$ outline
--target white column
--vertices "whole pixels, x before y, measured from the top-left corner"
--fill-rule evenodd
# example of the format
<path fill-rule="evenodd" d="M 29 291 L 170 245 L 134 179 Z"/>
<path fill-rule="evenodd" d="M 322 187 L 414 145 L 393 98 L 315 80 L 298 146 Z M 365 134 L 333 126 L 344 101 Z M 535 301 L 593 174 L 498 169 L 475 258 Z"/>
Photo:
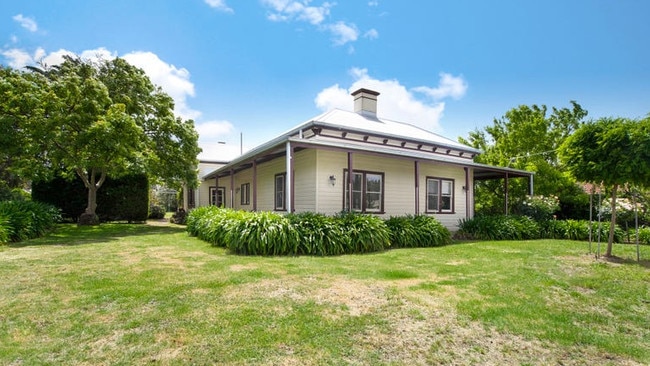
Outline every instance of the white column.
<path fill-rule="evenodd" d="M 286 187 L 285 197 L 286 201 L 286 209 L 288 213 L 292 212 L 292 158 L 292 154 L 291 143 L 287 140 L 286 147 L 286 183 L 285 181 Z"/>

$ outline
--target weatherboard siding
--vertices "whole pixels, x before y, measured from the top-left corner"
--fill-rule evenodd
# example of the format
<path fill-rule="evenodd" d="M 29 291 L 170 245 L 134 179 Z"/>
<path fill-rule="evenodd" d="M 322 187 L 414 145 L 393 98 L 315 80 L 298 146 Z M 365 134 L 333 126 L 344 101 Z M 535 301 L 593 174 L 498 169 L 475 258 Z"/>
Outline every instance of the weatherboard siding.
<path fill-rule="evenodd" d="M 419 169 L 419 180 L 420 192 L 419 197 L 420 213 L 429 215 L 434 217 L 450 230 L 457 230 L 459 220 L 466 217 L 466 194 L 462 187 L 465 185 L 465 172 L 463 167 L 443 164 L 435 164 L 421 161 Z M 426 181 L 427 177 L 431 177 L 447 179 L 452 179 L 454 182 L 454 209 L 453 213 L 426 213 Z"/>

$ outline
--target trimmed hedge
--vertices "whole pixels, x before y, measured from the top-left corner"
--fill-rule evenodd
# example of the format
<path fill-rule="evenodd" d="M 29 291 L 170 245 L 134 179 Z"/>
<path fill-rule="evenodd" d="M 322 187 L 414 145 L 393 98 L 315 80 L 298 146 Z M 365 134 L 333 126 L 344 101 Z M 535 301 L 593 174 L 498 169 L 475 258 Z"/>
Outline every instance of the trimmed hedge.
<path fill-rule="evenodd" d="M 344 213 L 334 216 L 327 216 L 315 213 L 306 213 L 282 215 L 270 212 L 249 212 L 211 206 L 197 208 L 190 212 L 187 219 L 187 232 L 214 245 L 227 248 L 234 253 L 246 255 L 336 255 L 356 253 L 366 253 L 380 251 L 390 247 L 390 231 L 385 222 L 376 216 L 353 213 Z"/>
<path fill-rule="evenodd" d="M 143 174 L 134 174 L 115 179 L 108 177 L 97 193 L 97 208 L 96 212 L 101 221 L 117 221 L 140 222 L 146 221 L 149 211 L 149 185 L 147 176 Z M 50 204 L 60 208 L 63 218 L 75 222 L 84 211 L 87 204 L 87 190 L 80 178 L 76 177 L 72 181 L 58 177 L 46 182 L 33 182 L 32 187 L 32 199 L 38 201 Z"/>
<path fill-rule="evenodd" d="M 17 242 L 42 236 L 52 229 L 57 222 L 60 221 L 60 214 L 58 209 L 51 205 L 32 201 L 2 201 L 0 204 L 0 243 L 13 242 Z"/>
<path fill-rule="evenodd" d="M 584 241 L 589 240 L 589 220 L 549 220 L 537 222 L 527 216 L 507 215 L 494 215 L 492 216 L 477 216 L 472 219 L 460 221 L 457 237 L 465 239 L 490 240 L 518 240 L 541 239 L 562 239 Z M 608 238 L 610 222 L 602 222 L 600 230 L 601 238 Z M 623 242 L 624 232 L 616 226 L 614 242 Z M 592 241 L 598 237 L 598 223 L 592 223 Z"/>

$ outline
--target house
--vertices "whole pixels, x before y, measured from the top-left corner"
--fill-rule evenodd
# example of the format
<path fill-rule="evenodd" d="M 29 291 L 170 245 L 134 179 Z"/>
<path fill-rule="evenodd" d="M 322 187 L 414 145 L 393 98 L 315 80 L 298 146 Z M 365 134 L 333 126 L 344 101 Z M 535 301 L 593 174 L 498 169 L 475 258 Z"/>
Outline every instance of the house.
<path fill-rule="evenodd" d="M 473 161 L 479 150 L 406 123 L 384 119 L 377 115 L 378 92 L 361 88 L 352 94 L 354 101 L 354 112 L 335 109 L 310 119 L 229 162 L 202 176 L 198 206 L 210 204 L 245 210 L 288 212 L 314 212 L 333 214 L 349 210 L 380 215 L 384 217 L 412 214 L 433 215 L 448 228 L 455 230 L 460 219 L 474 217 L 474 182 L 483 179 L 503 179 L 506 186 L 510 178 L 528 178 L 532 189 L 532 172 L 480 164 Z"/>
<path fill-rule="evenodd" d="M 183 191 L 183 205 L 185 210 L 203 206 L 214 205 L 218 202 L 222 202 L 222 198 L 217 195 L 223 194 L 223 191 L 219 191 L 204 180 L 200 180 L 200 184 L 198 188 L 189 191 L 185 189 Z M 197 169 L 199 177 L 203 177 L 228 163 L 227 161 L 216 161 L 200 160 Z"/>

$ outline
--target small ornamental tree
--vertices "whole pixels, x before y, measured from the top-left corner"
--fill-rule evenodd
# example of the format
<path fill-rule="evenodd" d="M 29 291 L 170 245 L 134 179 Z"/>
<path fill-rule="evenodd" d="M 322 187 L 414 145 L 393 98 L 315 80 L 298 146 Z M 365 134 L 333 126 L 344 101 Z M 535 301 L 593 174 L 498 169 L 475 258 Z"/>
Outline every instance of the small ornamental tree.
<path fill-rule="evenodd" d="M 647 186 L 650 181 L 650 117 L 640 121 L 618 118 L 601 118 L 601 119 L 584 124 L 567 139 L 560 149 L 560 155 L 564 164 L 577 180 L 592 183 L 600 183 L 611 188 L 611 222 L 606 256 L 611 256 L 616 220 L 616 200 L 619 187 L 626 183 Z"/>
<path fill-rule="evenodd" d="M 192 187 L 198 184 L 195 169 L 197 156 L 200 151 L 197 134 L 192 120 L 185 121 L 173 115 L 173 99 L 153 85 L 144 72 L 119 58 L 94 62 L 66 56 L 65 61 L 59 65 L 44 69 L 30 68 L 30 72 L 12 72 L 12 78 L 5 87 L 12 98 L 0 104 L 5 104 L 10 101 L 22 109 L 22 113 L 8 114 L 14 109 L 4 108 L 2 118 L 6 118 L 18 128 L 26 142 L 23 161 L 34 161 L 37 155 L 40 162 L 29 172 L 33 177 L 44 171 L 62 170 L 65 175 L 79 175 L 87 189 L 87 205 L 83 216 L 90 217 L 89 222 L 95 222 L 97 190 L 101 187 L 108 175 L 118 177 L 125 174 L 146 172 L 149 176 L 159 178 L 169 186 L 179 186 L 182 182 Z M 25 100 L 21 105 L 20 96 Z M 21 88 L 29 94 L 21 93 Z"/>

